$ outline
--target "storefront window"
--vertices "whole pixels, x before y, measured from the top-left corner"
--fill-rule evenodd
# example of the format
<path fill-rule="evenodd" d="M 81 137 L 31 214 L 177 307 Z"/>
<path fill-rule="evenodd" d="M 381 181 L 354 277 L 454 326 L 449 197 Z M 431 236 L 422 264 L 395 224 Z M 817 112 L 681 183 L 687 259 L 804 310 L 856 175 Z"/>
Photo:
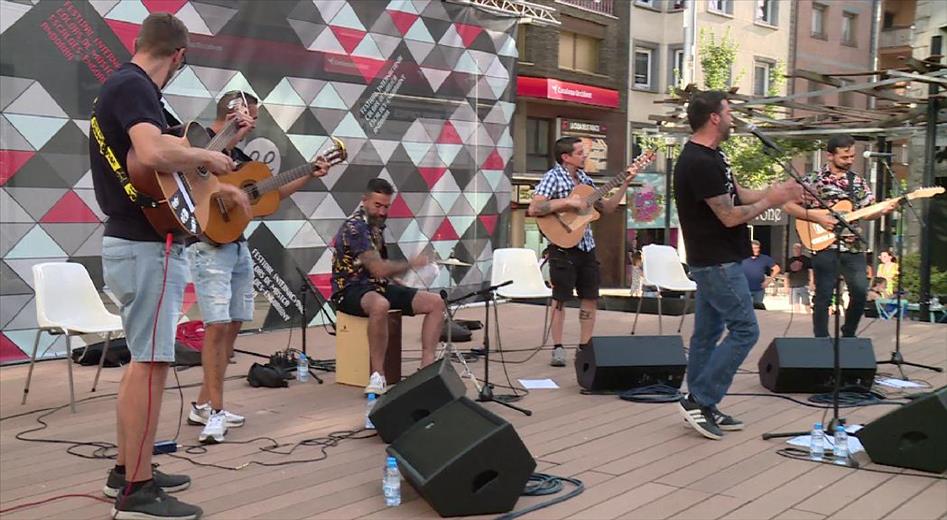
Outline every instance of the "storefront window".
<path fill-rule="evenodd" d="M 536 118 L 527 118 L 526 127 L 526 163 L 527 171 L 534 172 L 546 171 L 550 168 L 551 162 L 549 149 L 550 143 L 550 132 L 551 124 L 549 120 Z"/>

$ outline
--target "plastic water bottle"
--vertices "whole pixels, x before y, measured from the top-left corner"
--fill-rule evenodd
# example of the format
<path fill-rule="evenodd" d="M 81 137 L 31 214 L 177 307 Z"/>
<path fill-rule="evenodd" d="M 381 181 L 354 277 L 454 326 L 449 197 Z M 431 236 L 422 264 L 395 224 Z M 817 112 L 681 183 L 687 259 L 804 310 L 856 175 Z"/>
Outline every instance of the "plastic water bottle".
<path fill-rule="evenodd" d="M 376 394 L 370 392 L 367 396 L 367 400 L 365 418 L 365 429 L 376 429 L 371 421 L 370 416 L 376 401 Z"/>
<path fill-rule="evenodd" d="M 297 381 L 302 382 L 307 382 L 309 379 L 309 370 L 308 359 L 304 353 L 300 353 L 297 359 Z"/>
<path fill-rule="evenodd" d="M 388 456 L 386 466 L 383 482 L 383 490 L 387 507 L 392 507 L 400 505 L 401 501 L 401 478 L 395 457 Z"/>
<path fill-rule="evenodd" d="M 847 433 L 843 425 L 837 425 L 834 435 L 834 448 L 833 452 L 835 465 L 836 464 L 848 466 L 848 444 Z"/>
<path fill-rule="evenodd" d="M 821 422 L 817 422 L 813 427 L 810 436 L 810 459 L 820 461 L 824 459 L 825 445 L 825 439 L 823 427 Z"/>

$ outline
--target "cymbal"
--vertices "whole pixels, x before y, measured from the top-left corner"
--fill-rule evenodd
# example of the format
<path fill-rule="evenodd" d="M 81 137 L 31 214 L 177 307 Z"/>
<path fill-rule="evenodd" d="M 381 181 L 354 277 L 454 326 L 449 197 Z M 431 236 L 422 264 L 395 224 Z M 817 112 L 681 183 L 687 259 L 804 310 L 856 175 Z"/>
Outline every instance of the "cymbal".
<path fill-rule="evenodd" d="M 469 267 L 473 264 L 466 263 L 459 260 L 455 258 L 449 258 L 447 259 L 441 259 L 435 260 L 436 265 L 437 264 L 449 266 Z"/>

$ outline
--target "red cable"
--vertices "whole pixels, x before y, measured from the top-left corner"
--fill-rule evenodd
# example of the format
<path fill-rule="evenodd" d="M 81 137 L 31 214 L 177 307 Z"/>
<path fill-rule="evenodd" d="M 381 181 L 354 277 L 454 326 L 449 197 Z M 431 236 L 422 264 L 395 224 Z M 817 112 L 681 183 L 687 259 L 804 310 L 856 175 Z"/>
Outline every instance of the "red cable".
<path fill-rule="evenodd" d="M 48 503 L 65 498 L 88 498 L 107 503 L 111 503 L 111 501 L 89 494 L 65 494 L 52 497 L 35 502 L 27 503 L 0 510 L 0 514 L 6 514 L 15 511 Z"/>
<path fill-rule="evenodd" d="M 173 238 L 172 233 L 167 233 L 165 243 L 165 254 L 162 285 L 153 322 L 153 328 L 151 344 L 151 355 L 149 367 L 147 411 L 146 422 L 144 432 L 140 442 L 138 456 L 134 470 L 130 475 L 131 477 L 135 476 L 140 468 L 143 449 L 145 440 L 147 436 L 147 431 L 150 425 L 150 416 L 152 404 L 152 387 L 155 347 L 158 322 L 162 303 L 166 288 L 167 276 L 170 254 Z M 126 485 L 119 507 L 123 504 L 131 489 L 132 481 L 127 478 Z"/>

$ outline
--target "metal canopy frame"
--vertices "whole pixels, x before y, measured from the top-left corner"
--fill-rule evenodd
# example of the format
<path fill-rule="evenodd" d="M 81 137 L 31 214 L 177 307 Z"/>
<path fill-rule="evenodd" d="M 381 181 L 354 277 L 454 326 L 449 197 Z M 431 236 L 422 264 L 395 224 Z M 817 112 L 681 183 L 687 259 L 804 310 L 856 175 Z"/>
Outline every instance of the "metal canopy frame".
<path fill-rule="evenodd" d="M 845 133 L 860 137 L 904 137 L 923 132 L 928 123 L 929 112 L 927 108 L 930 99 L 945 100 L 944 93 L 927 94 L 929 86 L 947 87 L 947 67 L 939 63 L 940 56 L 933 56 L 925 60 L 907 59 L 903 68 L 827 74 L 801 69 L 785 76 L 789 78 L 805 79 L 829 87 L 814 91 L 799 92 L 783 96 L 759 96 L 740 94 L 735 87 L 728 92 L 731 109 L 741 121 L 751 122 L 770 135 L 782 137 L 817 137 Z M 690 84 L 675 96 L 655 101 L 656 104 L 671 105 L 675 107 L 671 113 L 650 115 L 649 120 L 655 121 L 659 133 L 675 135 L 692 133 L 686 122 L 685 107 L 691 96 L 701 91 L 696 85 Z M 875 100 L 873 109 L 804 102 L 808 99 L 847 92 L 859 93 Z M 848 85 L 841 77 L 864 77 L 862 81 Z M 898 93 L 895 89 L 916 90 L 916 98 Z M 947 123 L 935 120 L 938 127 Z"/>

